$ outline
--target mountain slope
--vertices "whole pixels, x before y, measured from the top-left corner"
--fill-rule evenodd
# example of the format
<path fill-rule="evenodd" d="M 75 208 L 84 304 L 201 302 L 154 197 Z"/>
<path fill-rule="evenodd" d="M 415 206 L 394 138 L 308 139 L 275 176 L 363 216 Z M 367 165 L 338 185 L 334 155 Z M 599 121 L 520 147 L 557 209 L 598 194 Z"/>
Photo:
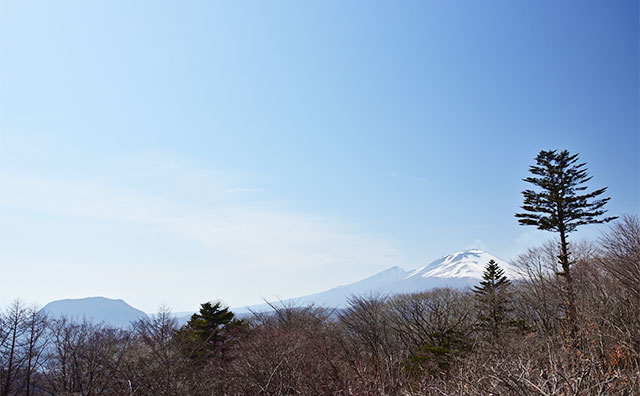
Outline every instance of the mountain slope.
<path fill-rule="evenodd" d="M 321 306 L 342 308 L 346 306 L 349 297 L 353 295 L 381 294 L 388 295 L 418 292 L 440 287 L 464 288 L 477 285 L 482 278 L 485 267 L 490 260 L 496 261 L 510 279 L 520 278 L 517 269 L 504 261 L 488 253 L 478 249 L 472 249 L 446 255 L 434 261 L 427 265 L 411 271 L 406 271 L 399 267 L 393 267 L 360 281 L 330 289 L 326 291 L 292 299 L 281 301 L 286 305 L 307 305 L 312 304 Z M 244 312 L 248 310 L 261 311 L 269 309 L 268 303 L 246 307 L 235 308 L 233 312 Z"/>
<path fill-rule="evenodd" d="M 115 300 L 102 297 L 88 297 L 90 298 L 57 300 L 49 303 L 41 309 L 48 313 L 51 317 L 56 318 L 65 317 L 74 320 L 80 321 L 85 320 L 97 323 L 103 322 L 106 324 L 118 327 L 124 327 L 141 318 L 146 317 L 145 313 L 129 305 L 121 299 Z"/>

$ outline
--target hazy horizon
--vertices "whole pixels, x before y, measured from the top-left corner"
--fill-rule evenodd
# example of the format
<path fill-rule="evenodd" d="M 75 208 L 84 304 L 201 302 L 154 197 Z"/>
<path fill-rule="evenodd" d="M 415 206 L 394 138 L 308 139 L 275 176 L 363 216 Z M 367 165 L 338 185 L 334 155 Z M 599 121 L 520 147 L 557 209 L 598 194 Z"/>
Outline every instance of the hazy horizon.
<path fill-rule="evenodd" d="M 507 261 L 555 235 L 517 224 L 513 214 L 519 210 L 528 170 L 539 150 L 558 149 L 578 153 L 593 177 L 588 186 L 592 189 L 607 186 L 609 215 L 640 214 L 639 34 L 638 1 L 492 2 L 265 2 L 71 1 L 58 2 L 1 0 L 0 7 L 0 262 L 4 279 L 22 279 L 0 287 L 0 307 L 17 297 L 43 305 L 52 300 L 98 296 L 120 299 L 147 313 L 164 303 L 176 311 L 191 311 L 204 301 L 219 299 L 233 307 L 260 303 L 263 298 L 287 298 L 310 294 L 364 278 L 390 267 L 417 268 L 448 253 L 479 247 Z M 596 238 L 607 225 L 582 227 L 570 239 Z"/>

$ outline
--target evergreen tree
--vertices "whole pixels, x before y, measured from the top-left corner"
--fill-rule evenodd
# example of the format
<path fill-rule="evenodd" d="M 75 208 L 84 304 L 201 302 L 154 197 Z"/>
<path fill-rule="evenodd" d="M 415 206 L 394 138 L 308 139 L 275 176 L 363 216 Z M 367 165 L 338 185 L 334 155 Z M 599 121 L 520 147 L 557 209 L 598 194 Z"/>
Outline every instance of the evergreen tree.
<path fill-rule="evenodd" d="M 484 327 L 490 331 L 493 341 L 496 341 L 504 325 L 508 323 L 509 301 L 508 288 L 511 282 L 504 274 L 504 270 L 493 260 L 490 260 L 485 269 L 482 280 L 479 286 L 475 286 L 473 290 L 477 299 L 478 303 L 477 307 L 480 311 L 479 317 Z"/>
<path fill-rule="evenodd" d="M 230 311 L 228 307 L 222 307 L 221 302 L 207 302 L 202 304 L 199 313 L 193 314 L 185 326 L 181 329 L 179 333 L 183 338 L 186 343 L 188 353 L 194 358 L 202 358 L 219 349 L 220 347 L 229 336 L 229 332 L 232 327 L 240 325 L 244 323 L 243 321 L 236 319 L 234 314 Z"/>
<path fill-rule="evenodd" d="M 213 303 L 211 302 L 202 303 L 199 313 L 193 314 L 187 324 L 187 328 L 191 330 L 193 335 L 203 342 L 217 342 L 222 340 L 222 331 L 224 327 L 233 321 L 235 315 L 226 307 L 222 308 L 220 302 Z"/>
<path fill-rule="evenodd" d="M 567 317 L 569 322 L 571 336 L 575 340 L 577 330 L 575 298 L 570 270 L 571 261 L 569 257 L 570 253 L 568 246 L 567 236 L 579 226 L 583 225 L 608 222 L 618 217 L 600 217 L 606 212 L 603 208 L 610 198 L 598 198 L 606 191 L 606 187 L 587 193 L 585 183 L 592 179 L 588 174 L 584 163 L 578 163 L 578 154 L 571 155 L 566 149 L 559 153 L 555 150 L 541 151 L 536 158 L 536 165 L 530 167 L 531 176 L 523 180 L 540 188 L 540 191 L 527 190 L 523 191 L 524 201 L 522 208 L 525 212 L 515 214 L 520 225 L 532 225 L 540 229 L 559 233 L 560 239 L 560 254 L 558 258 L 563 271 L 557 273 L 565 279 L 565 293 Z"/>

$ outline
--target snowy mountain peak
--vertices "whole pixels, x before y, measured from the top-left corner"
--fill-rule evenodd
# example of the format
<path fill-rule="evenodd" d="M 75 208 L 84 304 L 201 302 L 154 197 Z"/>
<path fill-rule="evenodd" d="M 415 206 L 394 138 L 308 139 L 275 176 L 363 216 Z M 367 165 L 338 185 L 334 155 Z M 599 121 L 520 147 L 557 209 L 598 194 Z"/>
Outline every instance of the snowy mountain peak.
<path fill-rule="evenodd" d="M 347 307 L 349 296 L 386 295 L 392 295 L 402 293 L 415 293 L 442 287 L 447 287 L 463 289 L 478 285 L 490 260 L 497 262 L 504 271 L 506 276 L 514 280 L 520 277 L 517 270 L 505 261 L 479 249 L 464 250 L 446 255 L 418 269 L 407 271 L 400 267 L 395 266 L 353 283 L 336 287 L 326 291 L 283 301 L 287 303 L 291 303 L 300 305 L 311 304 L 328 307 Z M 270 306 L 266 304 L 234 309 L 234 312 L 241 312 L 270 310 Z"/>
<path fill-rule="evenodd" d="M 494 260 L 504 271 L 506 276 L 510 278 L 519 278 L 517 270 L 504 261 L 490 254 L 479 249 L 470 249 L 460 252 L 452 253 L 444 256 L 423 267 L 416 269 L 409 274 L 407 278 L 417 277 L 430 278 L 473 278 L 478 279 L 482 278 L 485 269 L 490 260 Z"/>

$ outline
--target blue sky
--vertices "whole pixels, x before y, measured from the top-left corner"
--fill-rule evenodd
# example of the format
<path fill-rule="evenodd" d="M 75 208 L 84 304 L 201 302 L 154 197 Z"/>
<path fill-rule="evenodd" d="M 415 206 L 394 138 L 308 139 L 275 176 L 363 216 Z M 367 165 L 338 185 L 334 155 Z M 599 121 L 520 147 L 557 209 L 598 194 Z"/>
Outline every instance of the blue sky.
<path fill-rule="evenodd" d="M 17 297 L 42 304 L 54 299 L 101 295 L 123 299 L 148 312 L 164 302 L 179 311 L 195 309 L 202 301 L 219 298 L 233 306 L 261 302 L 261 298 L 294 297 L 354 281 L 394 265 L 413 269 L 450 252 L 477 246 L 507 260 L 553 235 L 518 225 L 513 215 L 518 210 L 527 170 L 541 149 L 568 149 L 589 164 L 593 187 L 609 186 L 609 214 L 640 213 L 638 1 L 548 1 L 403 1 L 399 2 L 331 1 L 318 2 L 20 1 L 0 0 L 0 263 L 3 273 L 19 280 L 0 289 L 0 306 Z M 595 238 L 605 227 L 589 226 L 571 238 Z"/>

